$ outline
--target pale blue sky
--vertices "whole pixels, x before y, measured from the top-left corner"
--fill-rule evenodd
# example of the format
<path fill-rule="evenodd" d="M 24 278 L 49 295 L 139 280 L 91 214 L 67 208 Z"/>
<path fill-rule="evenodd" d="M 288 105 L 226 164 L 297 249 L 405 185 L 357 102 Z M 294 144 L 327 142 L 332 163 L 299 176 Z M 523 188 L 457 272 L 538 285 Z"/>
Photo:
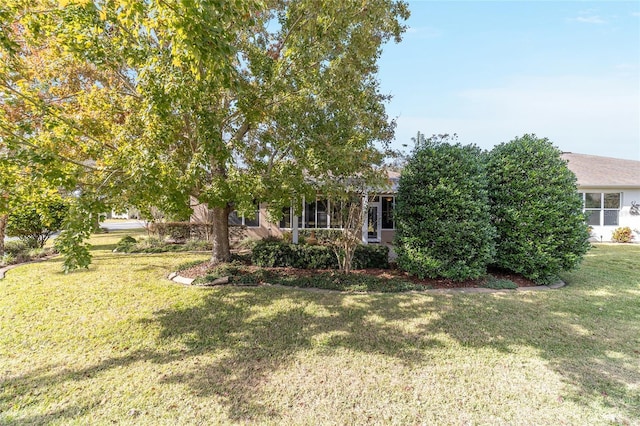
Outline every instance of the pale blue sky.
<path fill-rule="evenodd" d="M 380 80 L 382 92 L 394 96 L 387 107 L 389 117 L 398 119 L 394 147 L 412 146 L 411 138 L 419 131 L 425 134 L 457 133 L 461 143 L 474 143 L 485 149 L 527 133 L 548 138 L 563 151 L 640 160 L 640 1 L 431 1 L 408 1 L 412 15 L 408 22 L 409 28 L 400 44 L 391 43 L 386 46 L 380 62 Z"/>

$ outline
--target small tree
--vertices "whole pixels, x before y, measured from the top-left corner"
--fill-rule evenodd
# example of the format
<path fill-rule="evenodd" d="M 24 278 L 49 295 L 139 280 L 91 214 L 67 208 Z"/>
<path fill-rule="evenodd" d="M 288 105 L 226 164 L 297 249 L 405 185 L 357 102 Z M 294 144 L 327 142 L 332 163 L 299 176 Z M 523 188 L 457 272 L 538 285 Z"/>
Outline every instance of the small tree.
<path fill-rule="evenodd" d="M 548 283 L 555 279 L 560 271 L 572 269 L 578 265 L 589 248 L 588 238 L 589 234 L 576 184 L 576 178 L 561 157 L 561 153 L 547 138 L 538 138 L 534 135 L 525 135 L 510 142 L 496 146 L 488 156 L 489 189 L 492 219 L 498 233 L 495 266 L 518 273 L 537 282 Z"/>
<path fill-rule="evenodd" d="M 26 204 L 18 206 L 12 210 L 8 217 L 6 229 L 6 235 L 13 237 L 17 237 L 26 244 L 29 248 L 42 248 L 51 235 L 60 229 L 68 211 L 68 207 L 66 203 L 59 198 L 52 198 L 36 204 Z"/>
<path fill-rule="evenodd" d="M 399 267 L 417 276 L 434 278 L 439 277 L 461 280 L 477 278 L 486 274 L 486 266 L 491 261 L 494 250 L 494 230 L 490 223 L 486 177 L 480 149 L 472 145 L 448 144 L 451 139 L 446 134 L 416 141 L 416 147 L 400 178 L 395 211 L 397 260 Z"/>
<path fill-rule="evenodd" d="M 361 235 L 363 222 L 364 218 L 363 213 L 363 206 L 361 200 L 354 200 L 344 203 L 342 230 L 340 234 L 336 239 L 332 245 L 335 254 L 338 260 L 339 268 L 341 271 L 347 274 L 351 272 L 353 258 L 357 247 L 361 244 Z"/>

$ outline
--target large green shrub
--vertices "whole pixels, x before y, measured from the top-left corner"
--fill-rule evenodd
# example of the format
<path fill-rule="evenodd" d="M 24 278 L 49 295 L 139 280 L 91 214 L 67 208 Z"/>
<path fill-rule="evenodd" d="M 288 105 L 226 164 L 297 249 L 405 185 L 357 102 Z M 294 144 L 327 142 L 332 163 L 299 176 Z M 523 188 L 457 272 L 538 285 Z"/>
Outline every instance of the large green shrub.
<path fill-rule="evenodd" d="M 396 223 L 396 245 L 398 267 L 421 278 L 435 278 L 440 277 L 458 280 L 474 279 L 486 275 L 486 268 L 494 253 L 494 230 L 490 222 L 486 177 L 480 149 L 472 145 L 463 146 L 459 144 L 452 145 L 432 138 L 423 141 L 417 146 L 403 171 L 400 179 L 394 215 Z"/>
<path fill-rule="evenodd" d="M 538 138 L 534 135 L 525 135 L 510 142 L 496 146 L 488 155 L 489 190 L 492 219 L 497 231 L 495 266 L 515 272 L 540 283 L 548 283 L 555 279 L 560 271 L 576 268 L 589 247 L 588 239 L 589 235 L 582 208 L 582 203 L 578 195 L 575 176 L 561 157 L 561 152 L 546 138 Z"/>
<path fill-rule="evenodd" d="M 23 204 L 13 208 L 9 214 L 6 230 L 6 235 L 12 237 L 17 237 L 26 244 L 29 248 L 42 248 L 51 235 L 60 229 L 65 218 L 68 212 L 68 205 L 61 198 L 53 198 L 32 204 Z"/>

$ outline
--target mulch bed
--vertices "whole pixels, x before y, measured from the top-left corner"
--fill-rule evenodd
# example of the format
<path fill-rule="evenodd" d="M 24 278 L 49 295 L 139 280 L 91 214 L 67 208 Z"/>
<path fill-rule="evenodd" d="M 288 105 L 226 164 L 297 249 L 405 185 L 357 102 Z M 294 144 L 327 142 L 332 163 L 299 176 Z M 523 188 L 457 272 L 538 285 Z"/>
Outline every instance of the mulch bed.
<path fill-rule="evenodd" d="M 463 282 L 446 279 L 421 279 L 410 275 L 395 268 L 389 269 L 371 269 L 357 270 L 351 271 L 355 274 L 369 275 L 384 279 L 398 278 L 432 288 L 446 289 L 453 288 L 469 288 L 482 287 L 485 281 L 484 279 L 461 281 Z M 530 287 L 539 285 L 532 281 L 519 275 L 503 272 L 505 271 L 490 270 L 489 274 L 498 279 L 510 280 L 520 287 Z M 321 273 L 332 272 L 328 270 L 298 269 L 292 268 L 262 268 L 268 270 L 279 271 L 287 275 L 293 275 L 311 277 Z M 205 275 L 213 268 L 210 264 L 206 262 L 179 272 L 179 275 L 189 278 L 197 278 Z M 260 269 L 259 267 L 251 266 L 245 266 L 249 271 Z"/>

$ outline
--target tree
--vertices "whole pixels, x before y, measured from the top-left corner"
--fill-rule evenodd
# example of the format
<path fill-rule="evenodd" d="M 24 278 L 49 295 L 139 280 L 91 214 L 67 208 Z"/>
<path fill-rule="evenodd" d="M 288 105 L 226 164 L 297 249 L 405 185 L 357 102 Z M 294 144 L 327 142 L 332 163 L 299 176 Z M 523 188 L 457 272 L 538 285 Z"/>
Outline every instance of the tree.
<path fill-rule="evenodd" d="M 574 268 L 578 265 L 589 248 L 588 229 L 582 209 L 582 203 L 578 195 L 575 176 L 561 157 L 561 152 L 547 139 L 528 134 L 497 146 L 488 154 L 489 189 L 492 221 L 497 231 L 497 250 L 495 258 L 495 266 L 518 273 L 537 282 L 548 283 L 555 279 L 560 272 Z"/>
<path fill-rule="evenodd" d="M 273 212 L 281 212 L 281 207 L 328 185 L 336 178 L 379 174 L 373 166 L 382 162 L 383 149 L 394 134 L 383 107 L 387 97 L 379 93 L 376 62 L 383 44 L 392 38 L 399 42 L 408 10 L 404 2 L 391 0 L 326 0 L 213 2 L 209 0 L 186 2 L 150 0 L 78 1 L 36 0 L 23 7 L 21 0 L 9 0 L 3 11 L 3 58 L 10 58 L 0 81 L 3 98 L 28 103 L 34 117 L 45 117 L 46 124 L 21 139 L 4 129 L 11 137 L 34 152 L 53 152 L 55 158 L 74 162 L 66 177 L 83 189 L 81 196 L 120 205 L 155 206 L 169 213 L 188 214 L 190 196 L 210 206 L 214 224 L 212 261 L 230 259 L 227 217 L 232 208 L 248 214 L 255 199 L 270 203 Z M 36 53 L 56 60 L 39 62 L 39 74 L 34 74 Z"/>
<path fill-rule="evenodd" d="M 439 277 L 461 280 L 478 278 L 486 274 L 487 265 L 491 262 L 494 251 L 494 230 L 490 222 L 486 174 L 480 149 L 473 145 L 448 144 L 453 140 L 446 135 L 416 140 L 416 146 L 400 178 L 394 215 L 396 223 L 396 242 L 397 260 L 399 267 L 417 276 L 434 278 Z"/>

